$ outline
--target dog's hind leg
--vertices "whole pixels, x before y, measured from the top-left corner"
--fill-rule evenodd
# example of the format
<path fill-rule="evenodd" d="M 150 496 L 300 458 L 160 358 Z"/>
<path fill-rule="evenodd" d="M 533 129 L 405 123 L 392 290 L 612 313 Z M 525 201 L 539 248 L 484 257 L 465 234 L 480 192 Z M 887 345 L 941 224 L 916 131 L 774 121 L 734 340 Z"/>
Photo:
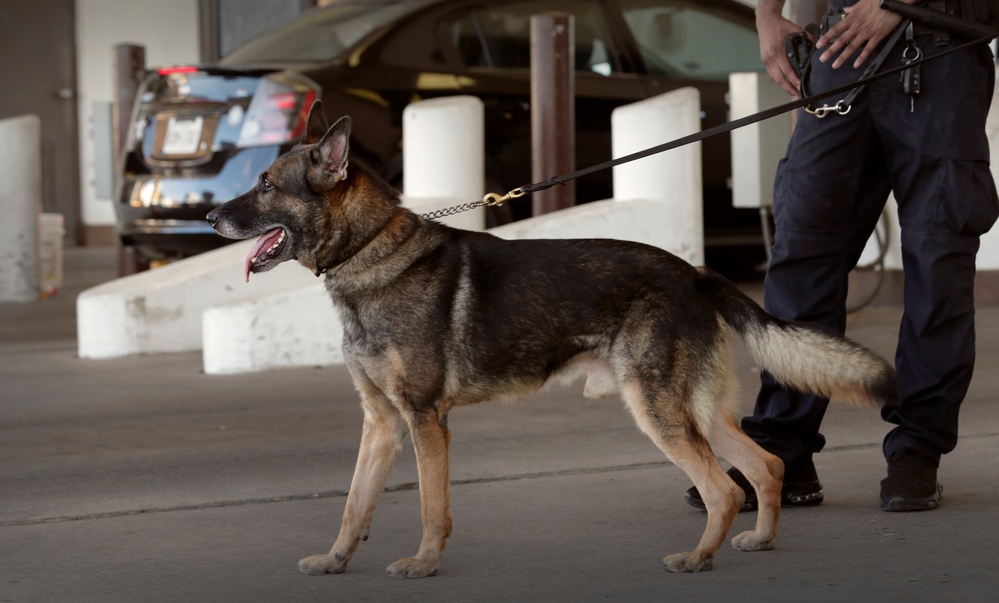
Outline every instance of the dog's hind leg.
<path fill-rule="evenodd" d="M 723 411 L 716 415 L 712 424 L 709 440 L 715 452 L 725 458 L 741 471 L 756 491 L 759 505 L 755 530 L 744 532 L 734 537 L 731 543 L 735 549 L 745 551 L 768 550 L 773 548 L 777 533 L 780 504 L 780 495 L 784 469 L 783 462 L 777 457 L 764 450 L 743 432 L 739 428 L 731 414 Z"/>
<path fill-rule="evenodd" d="M 447 427 L 446 414 L 432 410 L 424 412 L 418 412 L 406 417 L 411 431 L 418 469 L 423 529 L 420 547 L 415 557 L 404 558 L 390 565 L 386 570 L 393 578 L 421 578 L 435 575 L 438 570 L 443 549 L 452 529 L 452 519 L 449 507 L 449 467 L 448 452 L 450 440 L 450 433 Z"/>
<path fill-rule="evenodd" d="M 675 403 L 666 392 L 659 392 L 660 400 L 647 400 L 638 384 L 627 384 L 622 389 L 623 396 L 639 427 L 667 456 L 671 461 L 688 475 L 702 494 L 707 512 L 706 528 L 695 550 L 668 556 L 663 561 L 666 569 L 672 572 L 697 572 L 711 569 L 713 557 L 724 541 L 744 500 L 744 493 L 725 473 L 712 452 L 707 440 L 700 434 L 691 417 L 678 408 L 683 404 Z"/>
<path fill-rule="evenodd" d="M 299 561 L 298 566 L 301 572 L 314 575 L 343 572 L 361 540 L 367 540 L 373 514 L 388 475 L 401 448 L 406 431 L 406 424 L 398 410 L 372 386 L 359 384 L 362 395 L 362 406 L 364 410 L 364 420 L 360 447 L 355 471 L 348 494 L 339 535 L 328 554 L 307 557 Z"/>

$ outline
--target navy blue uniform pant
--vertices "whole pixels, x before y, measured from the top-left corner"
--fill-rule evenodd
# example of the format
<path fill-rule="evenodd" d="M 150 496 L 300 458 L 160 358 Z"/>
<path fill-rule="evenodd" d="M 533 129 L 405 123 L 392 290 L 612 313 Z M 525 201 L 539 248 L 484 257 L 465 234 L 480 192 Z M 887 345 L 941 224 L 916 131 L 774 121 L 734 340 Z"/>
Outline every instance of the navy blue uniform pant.
<path fill-rule="evenodd" d="M 775 242 L 765 282 L 765 308 L 780 318 L 814 322 L 844 333 L 848 274 L 858 261 L 892 190 L 898 203 L 904 280 L 904 307 L 895 360 L 900 390 L 900 403 L 882 408 L 882 418 L 895 425 L 883 442 L 886 457 L 907 446 L 936 457 L 955 448 L 958 432 L 958 411 L 972 376 L 975 354 L 973 288 L 979 237 L 993 225 L 999 212 L 995 187 L 989 168 L 989 150 L 984 126 L 993 91 L 995 71 L 991 51 L 983 44 L 922 65 L 922 91 L 912 102 L 896 76 L 869 85 L 857 98 L 848 114 L 818 118 L 801 112 L 785 158 L 779 163 L 775 183 Z M 809 457 L 826 442 L 818 430 L 829 400 L 783 390 L 765 373 L 753 415 L 742 420 L 743 429 L 758 443 L 788 462 Z M 836 71 L 818 62 L 815 52 L 808 82 L 810 93 L 855 81 L 861 74 L 847 64 Z M 904 37 L 884 62 L 886 68 L 900 64 Z M 939 51 L 929 35 L 915 38 L 927 56 Z"/>

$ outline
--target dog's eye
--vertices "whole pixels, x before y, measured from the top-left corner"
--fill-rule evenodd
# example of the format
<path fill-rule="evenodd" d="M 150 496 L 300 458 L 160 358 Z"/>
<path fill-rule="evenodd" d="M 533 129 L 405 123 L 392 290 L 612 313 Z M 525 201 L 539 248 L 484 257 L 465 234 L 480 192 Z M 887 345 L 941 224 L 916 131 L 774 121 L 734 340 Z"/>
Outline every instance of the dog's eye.
<path fill-rule="evenodd" d="M 273 190 L 274 186 L 267 178 L 261 178 L 260 185 L 260 190 L 263 192 L 267 192 Z"/>

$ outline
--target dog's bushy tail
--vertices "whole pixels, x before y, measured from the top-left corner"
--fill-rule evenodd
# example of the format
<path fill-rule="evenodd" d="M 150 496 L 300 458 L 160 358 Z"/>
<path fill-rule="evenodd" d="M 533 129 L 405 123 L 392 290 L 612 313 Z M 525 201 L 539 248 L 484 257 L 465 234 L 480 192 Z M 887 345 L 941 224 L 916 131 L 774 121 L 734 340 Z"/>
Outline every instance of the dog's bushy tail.
<path fill-rule="evenodd" d="M 699 269 L 701 273 L 699 283 L 701 291 L 730 327 L 742 336 L 757 365 L 786 387 L 857 405 L 879 405 L 894 402 L 897 398 L 897 385 L 894 369 L 877 354 L 837 333 L 809 324 L 783 321 L 770 315 L 729 281 L 707 269 Z"/>

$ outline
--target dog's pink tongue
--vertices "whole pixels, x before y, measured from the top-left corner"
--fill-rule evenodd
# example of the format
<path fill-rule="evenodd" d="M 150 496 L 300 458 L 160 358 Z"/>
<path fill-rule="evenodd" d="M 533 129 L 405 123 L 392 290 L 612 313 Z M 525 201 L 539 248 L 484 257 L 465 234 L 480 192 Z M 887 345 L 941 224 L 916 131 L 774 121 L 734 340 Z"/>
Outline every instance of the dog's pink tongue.
<path fill-rule="evenodd" d="M 244 262 L 244 271 L 245 281 L 249 282 L 249 276 L 254 259 L 264 250 L 268 249 L 277 241 L 283 229 L 279 227 L 267 232 L 258 239 L 246 256 Z"/>

